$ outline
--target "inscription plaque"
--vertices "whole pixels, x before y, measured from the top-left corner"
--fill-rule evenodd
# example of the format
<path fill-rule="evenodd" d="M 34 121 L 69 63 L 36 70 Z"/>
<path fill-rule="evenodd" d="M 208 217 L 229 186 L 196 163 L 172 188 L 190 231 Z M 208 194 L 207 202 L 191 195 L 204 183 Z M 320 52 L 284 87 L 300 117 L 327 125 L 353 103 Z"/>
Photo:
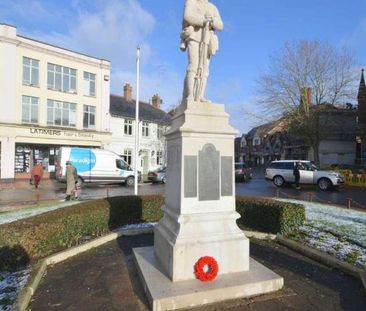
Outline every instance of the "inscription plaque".
<path fill-rule="evenodd" d="M 193 198 L 197 197 L 197 156 L 184 156 L 184 197 L 189 198 Z"/>
<path fill-rule="evenodd" d="M 224 196 L 232 196 L 233 192 L 233 163 L 233 158 L 230 156 L 224 156 L 222 157 L 221 158 L 221 195 Z"/>
<path fill-rule="evenodd" d="M 220 152 L 216 150 L 215 146 L 212 144 L 206 144 L 200 152 L 199 150 L 199 201 L 218 200 L 220 199 Z"/>

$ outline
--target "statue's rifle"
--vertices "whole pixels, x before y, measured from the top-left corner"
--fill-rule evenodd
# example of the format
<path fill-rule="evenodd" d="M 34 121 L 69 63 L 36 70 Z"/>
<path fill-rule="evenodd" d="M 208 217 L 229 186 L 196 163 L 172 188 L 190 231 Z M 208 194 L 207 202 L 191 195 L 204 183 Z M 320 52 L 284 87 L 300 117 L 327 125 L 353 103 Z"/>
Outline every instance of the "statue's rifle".
<path fill-rule="evenodd" d="M 204 73 L 206 65 L 208 52 L 208 42 L 205 41 L 207 41 L 209 37 L 210 25 L 210 21 L 206 21 L 202 32 L 202 38 L 200 43 L 199 54 L 199 63 L 196 78 L 195 96 L 194 97 L 195 101 L 200 101 L 201 99 L 200 97 L 202 92 L 203 86 Z"/>

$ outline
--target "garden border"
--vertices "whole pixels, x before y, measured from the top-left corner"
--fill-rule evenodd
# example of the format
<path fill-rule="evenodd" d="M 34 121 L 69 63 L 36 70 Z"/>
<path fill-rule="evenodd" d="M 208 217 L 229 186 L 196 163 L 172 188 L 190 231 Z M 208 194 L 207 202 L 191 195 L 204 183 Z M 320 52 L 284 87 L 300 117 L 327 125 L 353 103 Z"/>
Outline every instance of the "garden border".
<path fill-rule="evenodd" d="M 56 264 L 97 247 L 123 236 L 130 236 L 144 234 L 149 234 L 153 233 L 154 227 L 134 229 L 122 228 L 115 230 L 111 233 L 81 245 L 77 246 L 71 248 L 49 256 L 39 261 L 33 268 L 28 279 L 26 284 L 19 293 L 16 300 L 11 309 L 13 311 L 25 311 L 41 280 L 47 270 L 48 266 Z M 292 240 L 286 238 L 280 234 L 275 235 L 253 231 L 243 230 L 246 236 L 261 239 L 267 239 L 274 240 L 287 247 L 316 261 L 340 270 L 359 279 L 366 292 L 366 271 L 353 266 L 325 253 L 319 251 L 303 245 Z"/>
<path fill-rule="evenodd" d="M 356 267 L 348 263 L 342 261 L 328 254 L 309 247 L 287 238 L 280 234 L 277 234 L 277 239 L 278 243 L 283 245 L 299 253 L 316 261 L 336 269 L 340 270 L 345 273 L 349 275 L 353 276 L 359 279 L 363 286 L 366 292 L 366 271 Z"/>
<path fill-rule="evenodd" d="M 154 226 L 149 228 L 129 229 L 122 228 L 115 230 L 111 233 L 86 243 L 49 256 L 39 261 L 33 268 L 27 281 L 27 282 L 18 295 L 16 300 L 11 309 L 13 311 L 24 311 L 26 310 L 31 299 L 37 289 L 42 278 L 46 272 L 49 265 L 53 265 L 97 247 L 114 240 L 122 236 L 128 236 L 153 233 Z"/>

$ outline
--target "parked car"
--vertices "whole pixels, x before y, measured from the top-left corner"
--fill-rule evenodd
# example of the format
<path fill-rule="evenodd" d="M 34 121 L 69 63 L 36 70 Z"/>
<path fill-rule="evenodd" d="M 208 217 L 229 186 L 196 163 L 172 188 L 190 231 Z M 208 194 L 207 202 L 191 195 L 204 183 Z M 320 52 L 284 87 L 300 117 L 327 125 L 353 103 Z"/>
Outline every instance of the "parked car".
<path fill-rule="evenodd" d="M 70 161 L 77 171 L 78 177 L 78 183 L 124 183 L 128 186 L 134 186 L 134 171 L 119 155 L 111 151 L 100 149 L 83 148 L 65 147 L 61 147 L 56 158 L 56 179 L 60 182 L 66 182 L 66 161 Z M 139 182 L 141 179 L 141 174 L 139 171 Z"/>
<path fill-rule="evenodd" d="M 274 185 L 278 187 L 282 186 L 286 183 L 290 184 L 295 182 L 295 178 L 293 172 L 294 166 L 297 161 L 300 167 L 300 184 L 311 184 L 318 185 L 319 189 L 326 190 L 332 187 L 338 187 L 344 185 L 345 181 L 344 177 L 341 173 L 334 171 L 325 171 L 321 170 L 314 165 L 311 161 L 299 160 L 283 160 L 279 161 L 272 161 L 266 170 L 265 175 L 265 179 L 273 181 Z"/>
<path fill-rule="evenodd" d="M 160 182 L 164 184 L 166 183 L 166 176 L 167 168 L 165 167 L 161 167 L 157 169 L 148 173 L 148 180 L 152 182 L 152 183 L 156 183 Z"/>
<path fill-rule="evenodd" d="M 237 180 L 246 181 L 252 178 L 252 171 L 250 167 L 245 163 L 240 162 L 236 162 L 238 163 L 235 163 L 235 179 Z"/>

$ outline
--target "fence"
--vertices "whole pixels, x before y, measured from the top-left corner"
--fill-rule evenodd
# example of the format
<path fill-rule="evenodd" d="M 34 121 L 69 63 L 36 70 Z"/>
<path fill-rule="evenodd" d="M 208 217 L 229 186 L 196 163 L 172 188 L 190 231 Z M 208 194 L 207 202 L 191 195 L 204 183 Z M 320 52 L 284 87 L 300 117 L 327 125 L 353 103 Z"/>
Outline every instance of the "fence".
<path fill-rule="evenodd" d="M 339 170 L 340 174 L 341 172 L 345 177 L 346 185 L 353 186 L 362 187 L 366 187 L 366 173 L 360 174 L 356 174 L 349 170 Z"/>

